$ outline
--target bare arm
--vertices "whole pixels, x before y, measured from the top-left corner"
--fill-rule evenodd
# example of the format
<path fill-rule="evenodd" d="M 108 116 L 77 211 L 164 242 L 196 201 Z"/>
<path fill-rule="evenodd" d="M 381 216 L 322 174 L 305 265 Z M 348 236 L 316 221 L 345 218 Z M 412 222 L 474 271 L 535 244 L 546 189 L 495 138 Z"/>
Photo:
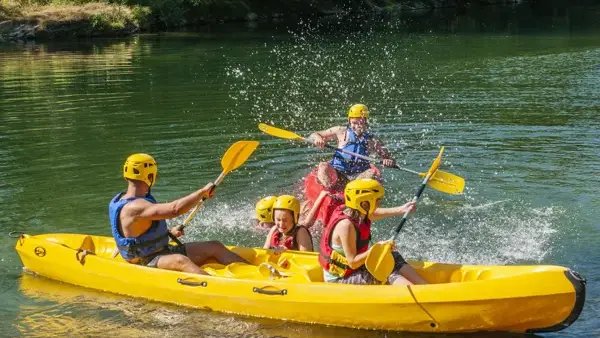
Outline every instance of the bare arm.
<path fill-rule="evenodd" d="M 152 203 L 142 199 L 135 200 L 127 205 L 123 210 L 126 214 L 125 217 L 131 217 L 136 220 L 160 220 L 173 218 L 186 213 L 200 201 L 203 197 L 210 198 L 214 184 L 210 183 L 204 187 L 188 195 L 174 201 L 166 203 Z"/>
<path fill-rule="evenodd" d="M 298 250 L 301 251 L 313 251 L 313 246 L 312 239 L 307 228 L 300 226 L 297 233 L 296 238 L 298 245 Z"/>
<path fill-rule="evenodd" d="M 325 143 L 331 141 L 335 140 L 339 142 L 340 137 L 340 133 L 345 133 L 345 128 L 340 126 L 336 126 L 325 130 L 312 133 L 309 138 L 311 139 L 316 146 L 320 147 L 324 147 Z"/>
<path fill-rule="evenodd" d="M 412 208 L 411 212 L 414 212 L 416 208 L 414 202 L 410 201 L 404 205 L 390 208 L 377 208 L 373 213 L 370 218 L 374 220 L 385 218 L 398 215 L 404 214 L 409 207 L 412 206 Z"/>
<path fill-rule="evenodd" d="M 321 131 L 315 132 L 310 135 L 311 139 L 314 135 L 318 135 L 326 141 L 330 141 L 338 139 L 337 138 L 337 134 L 341 131 L 345 130 L 344 127 L 338 126 L 337 126 Z"/>
<path fill-rule="evenodd" d="M 273 234 L 277 228 L 277 226 L 273 226 L 269 231 L 269 232 L 266 238 L 265 242 L 263 246 L 263 249 L 270 249 L 271 245 L 270 245 Z"/>
<path fill-rule="evenodd" d="M 383 142 L 379 138 L 373 137 L 369 143 L 369 152 L 377 154 L 377 156 L 381 158 L 382 159 L 391 159 L 391 155 L 390 155 L 389 151 Z"/>
<path fill-rule="evenodd" d="M 309 228 L 314 224 L 314 220 L 318 210 L 325 197 L 329 195 L 329 194 L 326 190 L 322 190 L 324 191 L 321 191 L 307 215 L 300 220 L 299 223 L 307 228 Z"/>
<path fill-rule="evenodd" d="M 364 265 L 368 252 L 368 250 L 360 254 L 356 254 L 356 238 L 357 234 L 355 229 L 351 222 L 347 220 L 343 220 L 338 223 L 334 232 L 337 232 L 345 254 L 348 264 L 352 269 L 356 269 L 363 265 Z"/>

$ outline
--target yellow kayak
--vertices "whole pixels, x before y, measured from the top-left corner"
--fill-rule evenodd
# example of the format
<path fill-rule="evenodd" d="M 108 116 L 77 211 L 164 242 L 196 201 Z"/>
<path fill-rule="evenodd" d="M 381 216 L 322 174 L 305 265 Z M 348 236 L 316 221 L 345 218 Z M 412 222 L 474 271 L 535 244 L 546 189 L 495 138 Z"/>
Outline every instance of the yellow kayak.
<path fill-rule="evenodd" d="M 542 265 L 534 266 L 482 266 L 446 264 L 431 262 L 408 262 L 431 284 L 401 287 L 385 285 L 348 285 L 324 283 L 317 253 L 290 251 L 277 256 L 270 250 L 241 247 L 229 248 L 255 265 L 248 265 L 237 263 L 229 265 L 209 264 L 202 266 L 211 276 L 204 276 L 139 266 L 127 263 L 118 255 L 113 238 L 75 234 L 49 234 L 32 236 L 24 234 L 17 240 L 16 248 L 26 271 L 60 281 L 99 290 L 202 309 L 252 316 L 319 324 L 368 329 L 421 332 L 509 331 L 514 332 L 551 332 L 566 328 L 578 318 L 585 300 L 585 281 L 575 272 L 563 267 Z"/>

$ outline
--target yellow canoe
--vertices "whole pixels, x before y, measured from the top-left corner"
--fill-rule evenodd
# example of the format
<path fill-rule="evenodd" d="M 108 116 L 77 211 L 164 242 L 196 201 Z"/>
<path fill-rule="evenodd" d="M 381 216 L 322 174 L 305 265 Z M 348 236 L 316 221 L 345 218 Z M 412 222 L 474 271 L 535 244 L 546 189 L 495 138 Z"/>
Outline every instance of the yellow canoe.
<path fill-rule="evenodd" d="M 110 237 L 93 236 L 76 234 L 49 234 L 32 236 L 24 234 L 17 240 L 16 249 L 27 271 L 53 279 L 76 285 L 125 295 L 197 308 L 244 315 L 319 324 L 369 329 L 420 332 L 458 332 L 481 331 L 542 332 L 558 331 L 571 325 L 579 316 L 585 300 L 585 281 L 575 272 L 560 266 L 479 266 L 446 264 L 431 262 L 408 262 L 431 284 L 418 286 L 394 287 L 387 285 L 342 285 L 322 282 L 322 273 L 317 261 L 317 253 L 291 251 L 276 256 L 269 250 L 241 247 L 229 247 L 234 251 L 255 265 L 233 264 L 226 266 L 211 264 L 202 267 L 212 275 L 203 276 L 144 267 L 127 263 L 117 254 L 114 240 Z"/>

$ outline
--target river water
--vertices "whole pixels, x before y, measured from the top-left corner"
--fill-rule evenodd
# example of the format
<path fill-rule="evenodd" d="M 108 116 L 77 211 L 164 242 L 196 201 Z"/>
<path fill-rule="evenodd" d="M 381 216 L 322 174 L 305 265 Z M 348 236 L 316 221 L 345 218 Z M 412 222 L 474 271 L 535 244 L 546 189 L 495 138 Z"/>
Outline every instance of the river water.
<path fill-rule="evenodd" d="M 353 102 L 367 103 L 372 113 L 370 129 L 384 139 L 402 166 L 424 172 L 443 144 L 446 150 L 442 169 L 466 178 L 465 196 L 455 197 L 428 190 L 398 239 L 398 247 L 409 259 L 476 264 L 554 264 L 573 268 L 588 279 L 587 301 L 581 316 L 574 325 L 556 336 L 590 337 L 600 335 L 600 249 L 600 11 L 599 7 L 533 11 L 520 6 L 469 13 L 438 13 L 425 17 L 367 17 L 306 21 L 297 26 L 275 25 L 209 27 L 199 31 L 88 41 L 0 45 L 0 230 L 0 322 L 5 336 L 174 336 L 255 337 L 429 337 L 425 335 L 364 331 L 231 316 L 176 307 L 93 291 L 24 274 L 9 231 L 16 230 L 32 234 L 67 232 L 110 235 L 106 206 L 111 197 L 126 186 L 119 173 L 124 159 L 133 152 L 148 152 L 158 160 L 160 172 L 154 194 L 160 201 L 172 200 L 215 179 L 221 171 L 219 158 L 233 141 L 252 138 L 262 142 L 254 156 L 241 168 L 227 176 L 216 195 L 195 218 L 184 240 L 220 239 L 228 244 L 261 246 L 265 234 L 252 227 L 253 204 L 264 195 L 294 192 L 305 173 L 330 154 L 317 149 L 271 138 L 258 132 L 257 122 L 267 122 L 306 135 L 313 131 L 344 123 L 345 112 Z M 385 168 L 386 206 L 404 203 L 416 192 L 419 177 Z M 394 219 L 375 224 L 375 240 L 387 238 Z"/>

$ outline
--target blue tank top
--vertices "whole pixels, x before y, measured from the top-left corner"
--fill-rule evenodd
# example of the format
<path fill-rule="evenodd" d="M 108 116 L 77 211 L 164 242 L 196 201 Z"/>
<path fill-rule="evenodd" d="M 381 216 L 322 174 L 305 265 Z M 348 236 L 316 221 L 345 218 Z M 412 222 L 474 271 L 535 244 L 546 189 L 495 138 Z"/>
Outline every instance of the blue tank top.
<path fill-rule="evenodd" d="M 336 150 L 330 163 L 337 170 L 347 175 L 352 175 L 363 172 L 369 169 L 370 165 L 369 161 L 364 160 L 351 155 L 346 154 Z M 366 156 L 368 156 L 368 141 L 373 137 L 371 133 L 365 132 L 362 137 L 358 137 L 351 127 L 347 127 L 346 135 L 348 136 L 347 142 L 342 149 L 351 152 Z"/>
<path fill-rule="evenodd" d="M 109 202 L 109 217 L 113 236 L 117 245 L 120 255 L 126 260 L 131 260 L 135 258 L 147 256 L 161 248 L 165 247 L 169 243 L 169 239 L 167 225 L 165 220 L 153 221 L 151 226 L 142 234 L 136 238 L 125 237 L 122 233 L 120 226 L 119 216 L 122 209 L 126 204 L 139 198 L 136 197 L 127 199 L 120 199 L 124 193 L 119 193 Z M 150 194 L 144 199 L 152 203 L 158 203 Z"/>

